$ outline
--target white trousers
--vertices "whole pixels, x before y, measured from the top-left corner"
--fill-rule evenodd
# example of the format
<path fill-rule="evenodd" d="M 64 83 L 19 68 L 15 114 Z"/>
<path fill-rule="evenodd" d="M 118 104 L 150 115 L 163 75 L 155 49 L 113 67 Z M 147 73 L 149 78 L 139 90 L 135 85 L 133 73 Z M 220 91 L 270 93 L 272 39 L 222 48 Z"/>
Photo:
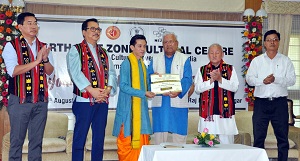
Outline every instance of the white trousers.
<path fill-rule="evenodd" d="M 234 144 L 234 135 L 219 135 L 220 143 L 221 144 Z"/>
<path fill-rule="evenodd" d="M 173 144 L 174 143 L 181 144 L 186 144 L 186 137 L 188 136 L 184 135 L 181 135 L 173 133 L 163 132 L 158 132 L 154 133 L 154 143 L 157 145 L 162 144 L 160 143 L 169 142 L 167 141 L 168 139 L 168 135 L 171 135 L 172 139 Z"/>

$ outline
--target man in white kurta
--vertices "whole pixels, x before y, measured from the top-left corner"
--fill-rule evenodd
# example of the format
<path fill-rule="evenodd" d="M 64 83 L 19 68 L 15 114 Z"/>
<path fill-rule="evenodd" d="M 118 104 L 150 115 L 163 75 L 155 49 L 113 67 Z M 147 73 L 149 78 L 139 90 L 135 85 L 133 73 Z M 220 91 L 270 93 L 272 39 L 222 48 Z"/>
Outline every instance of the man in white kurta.
<path fill-rule="evenodd" d="M 164 52 L 158 54 L 154 56 L 148 68 L 148 74 L 178 74 L 181 80 L 182 92 L 167 92 L 161 95 L 155 96 L 152 100 L 152 123 L 154 135 L 154 143 L 159 144 L 167 141 L 168 136 L 171 135 L 173 143 L 182 144 L 186 144 L 186 138 L 188 131 L 188 106 L 189 108 L 188 99 L 188 91 L 192 83 L 192 71 L 190 61 L 186 55 L 178 51 L 178 43 L 177 37 L 175 33 L 169 32 L 165 32 L 163 38 L 163 44 Z"/>
<path fill-rule="evenodd" d="M 222 59 L 224 55 L 221 45 L 217 44 L 212 44 L 209 48 L 208 56 L 210 61 L 207 65 L 202 66 L 198 71 L 195 77 L 195 90 L 197 94 L 200 94 L 200 98 L 199 109 L 200 118 L 198 126 L 198 131 L 202 132 L 204 128 L 208 128 L 210 134 L 219 135 L 220 143 L 223 144 L 234 144 L 234 135 L 238 134 L 234 116 L 235 112 L 234 94 L 238 89 L 239 84 L 236 72 L 233 66 L 225 63 Z"/>

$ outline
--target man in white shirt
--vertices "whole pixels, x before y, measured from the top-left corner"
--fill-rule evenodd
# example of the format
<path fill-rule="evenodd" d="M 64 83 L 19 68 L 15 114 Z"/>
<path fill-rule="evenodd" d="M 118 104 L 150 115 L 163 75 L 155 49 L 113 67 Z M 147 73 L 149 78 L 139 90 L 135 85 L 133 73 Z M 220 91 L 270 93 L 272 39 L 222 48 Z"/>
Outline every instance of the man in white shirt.
<path fill-rule="evenodd" d="M 3 56 L 9 77 L 9 99 L 7 108 L 10 120 L 10 140 L 9 161 L 22 161 L 22 149 L 27 132 L 28 130 L 28 160 L 41 161 L 42 159 L 42 145 L 45 126 L 46 124 L 48 108 L 48 94 L 47 77 L 53 75 L 53 71 L 54 71 L 52 55 L 49 47 L 44 43 L 40 41 L 37 37 L 39 29 L 36 17 L 33 13 L 25 12 L 18 15 L 17 22 L 21 35 L 6 44 L 3 52 Z"/>
<path fill-rule="evenodd" d="M 286 56 L 278 52 L 278 50 L 280 39 L 280 34 L 275 30 L 270 30 L 265 33 L 264 38 L 264 44 L 266 51 L 265 53 L 253 59 L 247 73 L 246 78 L 247 83 L 251 86 L 255 86 L 254 97 L 255 95 L 253 118 L 252 116 L 253 121 L 254 147 L 264 148 L 264 144 L 267 133 L 268 126 L 270 120 L 273 127 L 278 143 L 278 161 L 287 161 L 289 145 L 288 140 L 288 131 L 289 127 L 288 122 L 288 109 L 287 100 L 288 92 L 287 87 L 294 85 L 296 80 L 294 67 L 290 59 Z"/>

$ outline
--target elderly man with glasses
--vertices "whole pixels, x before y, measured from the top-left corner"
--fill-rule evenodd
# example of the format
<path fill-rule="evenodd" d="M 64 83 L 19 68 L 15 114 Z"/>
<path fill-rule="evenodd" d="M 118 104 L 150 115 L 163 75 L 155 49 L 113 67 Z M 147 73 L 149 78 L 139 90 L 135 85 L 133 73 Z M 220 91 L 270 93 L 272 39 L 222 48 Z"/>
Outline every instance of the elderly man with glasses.
<path fill-rule="evenodd" d="M 178 51 L 178 44 L 177 36 L 172 32 L 164 32 L 162 44 L 163 46 L 163 52 L 160 53 L 153 56 L 153 58 L 148 68 L 148 74 L 175 74 L 179 75 L 182 88 L 182 92 L 166 92 L 160 95 L 155 96 L 152 100 L 152 111 L 154 139 L 154 144 L 160 144 L 168 141 L 167 139 L 169 135 L 172 137 L 172 143 L 185 144 L 188 128 L 187 130 L 188 124 L 188 92 L 192 83 L 192 70 L 189 58 L 184 54 Z"/>
<path fill-rule="evenodd" d="M 72 106 L 72 110 L 76 119 L 73 139 L 72 152 L 72 161 L 83 161 L 84 155 L 84 148 L 90 125 L 92 129 L 92 147 L 91 160 L 103 161 L 103 149 L 108 110 L 108 99 L 110 94 L 114 94 L 116 91 L 117 83 L 116 74 L 112 60 L 104 48 L 103 48 L 97 43 L 100 37 L 101 29 L 97 20 L 95 19 L 86 19 L 82 25 L 82 32 L 84 39 L 81 43 L 77 44 L 72 47 L 67 55 L 67 65 L 69 74 L 74 84 L 73 94 L 74 92 L 74 101 Z"/>

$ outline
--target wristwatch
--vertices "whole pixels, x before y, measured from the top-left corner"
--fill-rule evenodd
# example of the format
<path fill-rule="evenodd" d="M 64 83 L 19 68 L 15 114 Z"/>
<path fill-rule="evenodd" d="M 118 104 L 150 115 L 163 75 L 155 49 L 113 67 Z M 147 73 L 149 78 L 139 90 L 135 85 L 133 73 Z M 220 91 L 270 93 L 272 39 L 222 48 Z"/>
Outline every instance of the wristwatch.
<path fill-rule="evenodd" d="M 43 63 L 49 63 L 49 59 L 48 56 L 46 61 L 43 60 Z"/>

